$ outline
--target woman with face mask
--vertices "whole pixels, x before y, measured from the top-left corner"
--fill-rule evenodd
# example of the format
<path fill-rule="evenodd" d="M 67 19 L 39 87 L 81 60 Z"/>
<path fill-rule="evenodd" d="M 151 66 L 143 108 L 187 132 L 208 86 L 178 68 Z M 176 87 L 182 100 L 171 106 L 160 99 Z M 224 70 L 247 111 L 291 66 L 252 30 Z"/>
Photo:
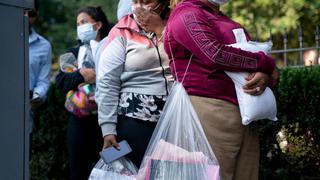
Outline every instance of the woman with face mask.
<path fill-rule="evenodd" d="M 200 119 L 209 142 L 217 158 L 221 168 L 221 178 L 224 180 L 243 179 L 248 180 L 257 180 L 259 168 L 259 140 L 258 129 L 253 122 L 248 126 L 242 125 L 236 94 L 233 82 L 224 71 L 230 71 L 239 72 L 243 71 L 252 73 L 247 79 L 247 84 L 242 88 L 245 92 L 255 96 L 259 95 L 264 91 L 267 86 L 275 83 L 276 72 L 275 63 L 273 59 L 262 52 L 256 53 L 247 52 L 240 49 L 227 46 L 234 43 L 249 40 L 249 36 L 243 27 L 226 16 L 219 9 L 220 5 L 226 4 L 229 0 L 184 0 L 178 4 L 172 12 L 167 24 L 164 40 L 165 49 L 168 55 L 171 60 L 170 65 L 172 73 L 177 75 L 178 81 L 182 79 L 185 71 L 187 71 L 183 84 Z"/>
<path fill-rule="evenodd" d="M 133 163 L 139 167 L 146 149 L 163 107 L 173 79 L 170 72 L 167 56 L 164 51 L 162 42 L 164 26 L 165 26 L 169 10 L 167 0 L 133 0 L 133 13 L 123 17 L 113 28 L 110 32 L 107 39 L 102 44 L 97 54 L 99 63 L 97 67 L 97 86 L 96 101 L 98 104 L 99 123 L 101 127 L 104 139 L 104 148 L 112 146 L 119 148 L 118 142 L 122 140 L 126 140 L 133 150 L 128 156 Z"/>
<path fill-rule="evenodd" d="M 70 168 L 70 180 L 81 180 L 87 179 L 94 165 L 99 158 L 99 153 L 102 149 L 101 136 L 101 131 L 98 124 L 97 111 L 97 106 L 95 103 L 94 96 L 96 75 L 95 68 L 95 53 L 98 43 L 109 33 L 110 25 L 105 14 L 100 7 L 86 7 L 79 10 L 77 13 L 76 21 L 77 25 L 77 39 L 82 42 L 79 47 L 73 48 L 60 56 L 60 71 L 56 79 L 57 87 L 67 94 L 65 106 L 70 113 L 70 117 L 68 125 L 67 143 Z"/>

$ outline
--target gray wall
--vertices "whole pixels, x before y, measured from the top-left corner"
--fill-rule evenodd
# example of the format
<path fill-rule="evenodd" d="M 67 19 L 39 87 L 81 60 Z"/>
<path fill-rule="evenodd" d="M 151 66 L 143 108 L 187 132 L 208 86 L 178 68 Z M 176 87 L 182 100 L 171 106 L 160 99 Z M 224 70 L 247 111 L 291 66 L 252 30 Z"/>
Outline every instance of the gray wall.
<path fill-rule="evenodd" d="M 29 8 L 33 7 L 33 1 L 35 0 L 0 0 L 0 4 L 19 7 L 25 8 Z"/>
<path fill-rule="evenodd" d="M 27 20 L 23 15 L 24 10 L 23 7 L 31 7 L 32 4 L 30 0 L 23 1 L 15 0 L 0 0 L 0 22 L 2 23 L 0 27 L 0 90 L 1 94 L 0 113 L 0 180 L 15 180 L 28 179 L 29 149 L 28 116 L 28 103 L 29 99 L 28 84 L 28 51 L 27 46 L 28 42 L 27 25 Z"/>

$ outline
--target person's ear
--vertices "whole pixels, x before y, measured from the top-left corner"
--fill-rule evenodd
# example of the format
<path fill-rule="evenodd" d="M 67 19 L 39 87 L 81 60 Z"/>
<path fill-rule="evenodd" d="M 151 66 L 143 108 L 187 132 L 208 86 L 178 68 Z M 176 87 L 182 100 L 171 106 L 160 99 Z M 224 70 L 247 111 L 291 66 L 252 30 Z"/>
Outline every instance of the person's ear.
<path fill-rule="evenodd" d="M 101 23 L 100 21 L 96 23 L 95 26 L 95 30 L 98 31 L 102 28 L 102 21 Z"/>

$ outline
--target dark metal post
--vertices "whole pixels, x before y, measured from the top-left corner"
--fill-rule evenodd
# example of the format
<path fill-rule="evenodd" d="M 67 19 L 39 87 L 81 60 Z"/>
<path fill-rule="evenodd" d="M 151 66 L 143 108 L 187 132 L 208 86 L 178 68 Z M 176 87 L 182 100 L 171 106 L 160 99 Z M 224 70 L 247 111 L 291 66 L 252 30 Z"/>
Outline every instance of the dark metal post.
<path fill-rule="evenodd" d="M 33 7 L 33 0 L 0 0 L 0 20 L 5 26 L 0 27 L 0 52 L 1 56 L 0 87 L 2 95 L 1 99 L 3 103 L 0 104 L 0 156 L 0 180 L 29 180 L 29 123 L 28 119 L 29 115 L 29 107 L 28 70 L 29 66 L 28 59 L 28 19 L 24 15 L 24 9 Z"/>
<path fill-rule="evenodd" d="M 283 56 L 284 60 L 284 67 L 287 67 L 287 50 L 288 38 L 287 31 L 285 28 L 285 31 L 283 35 L 283 44 L 284 48 L 283 51 L 284 49 L 283 53 L 284 52 Z"/>
<path fill-rule="evenodd" d="M 315 38 L 316 44 L 316 58 L 314 62 L 314 66 L 315 65 L 319 64 L 318 61 L 320 57 L 319 56 L 319 45 L 320 35 L 319 26 L 316 26 Z"/>
<path fill-rule="evenodd" d="M 271 28 L 269 31 L 269 42 L 270 40 L 273 44 L 272 30 Z"/>
<path fill-rule="evenodd" d="M 302 50 L 303 46 L 303 35 L 302 28 L 303 27 L 299 26 L 298 35 L 299 49 L 299 57 L 300 63 L 304 64 L 303 57 L 303 48 Z"/>

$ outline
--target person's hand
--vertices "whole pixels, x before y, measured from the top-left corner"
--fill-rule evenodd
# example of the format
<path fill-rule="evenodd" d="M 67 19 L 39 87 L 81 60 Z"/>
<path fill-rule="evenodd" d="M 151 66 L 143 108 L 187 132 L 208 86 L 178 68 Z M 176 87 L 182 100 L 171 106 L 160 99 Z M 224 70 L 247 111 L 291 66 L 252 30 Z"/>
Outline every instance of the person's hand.
<path fill-rule="evenodd" d="M 96 79 L 96 73 L 94 69 L 90 68 L 81 68 L 80 71 L 80 73 L 83 77 L 86 83 L 93 84 L 95 83 Z"/>
<path fill-rule="evenodd" d="M 120 150 L 120 147 L 116 140 L 116 136 L 114 135 L 106 135 L 105 137 L 104 135 L 104 140 L 103 149 L 107 148 L 112 146 L 119 150 Z"/>
<path fill-rule="evenodd" d="M 163 30 L 165 26 L 164 27 L 164 23 L 160 16 L 160 15 L 153 11 L 151 11 L 140 7 L 135 9 L 134 14 L 136 15 L 138 22 L 143 29 L 148 32 L 153 32 L 158 36 L 156 37 L 160 38 Z"/>
<path fill-rule="evenodd" d="M 42 104 L 42 99 L 39 97 L 38 97 L 31 99 L 30 102 L 31 109 L 38 109 Z"/>
<path fill-rule="evenodd" d="M 252 95 L 257 96 L 263 93 L 267 86 L 269 81 L 269 77 L 267 74 L 260 72 L 250 74 L 247 78 L 246 76 L 247 83 L 243 86 L 244 92 L 249 94 Z"/>

